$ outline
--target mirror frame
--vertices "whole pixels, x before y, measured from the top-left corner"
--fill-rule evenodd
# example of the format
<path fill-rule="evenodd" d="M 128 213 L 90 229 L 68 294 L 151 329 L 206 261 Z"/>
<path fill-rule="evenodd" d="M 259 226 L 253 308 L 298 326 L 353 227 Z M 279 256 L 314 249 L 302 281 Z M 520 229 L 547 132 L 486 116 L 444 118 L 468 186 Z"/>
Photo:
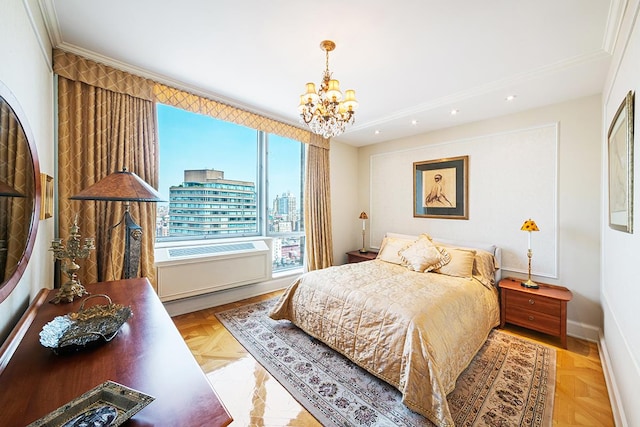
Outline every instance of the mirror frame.
<path fill-rule="evenodd" d="M 33 209 L 31 213 L 31 220 L 28 237 L 24 251 L 16 269 L 8 280 L 0 284 L 0 304 L 12 293 L 23 275 L 32 253 L 36 237 L 39 220 L 39 214 L 41 207 L 41 191 L 39 162 L 35 145 L 33 135 L 26 119 L 26 115 L 22 109 L 17 99 L 3 82 L 0 80 L 0 95 L 9 105 L 13 111 L 26 137 L 33 165 L 34 198 Z"/>

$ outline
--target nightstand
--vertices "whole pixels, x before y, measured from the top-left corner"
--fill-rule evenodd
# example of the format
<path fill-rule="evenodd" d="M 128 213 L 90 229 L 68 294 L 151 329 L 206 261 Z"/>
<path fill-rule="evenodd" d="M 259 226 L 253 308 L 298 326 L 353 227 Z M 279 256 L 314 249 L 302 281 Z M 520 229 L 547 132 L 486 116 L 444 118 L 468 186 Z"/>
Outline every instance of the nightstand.
<path fill-rule="evenodd" d="M 354 250 L 356 251 L 351 251 L 346 253 L 348 258 L 348 263 L 355 263 L 372 260 L 376 258 L 378 254 L 378 251 L 369 250 L 368 252 L 363 253 L 358 250 Z"/>
<path fill-rule="evenodd" d="M 501 327 L 504 327 L 505 323 L 509 323 L 544 333 L 559 337 L 563 348 L 567 348 L 566 323 L 566 303 L 572 299 L 572 292 L 565 287 L 539 283 L 539 289 L 527 288 L 521 285 L 522 279 L 508 278 L 499 281 L 499 287 L 501 291 Z"/>

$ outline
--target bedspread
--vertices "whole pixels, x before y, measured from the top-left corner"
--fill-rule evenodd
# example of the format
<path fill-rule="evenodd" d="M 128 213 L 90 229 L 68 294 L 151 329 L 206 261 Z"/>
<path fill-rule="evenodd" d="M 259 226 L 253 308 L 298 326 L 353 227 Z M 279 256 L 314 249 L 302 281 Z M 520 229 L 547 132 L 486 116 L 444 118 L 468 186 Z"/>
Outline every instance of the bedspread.
<path fill-rule="evenodd" d="M 482 284 L 474 279 L 453 277 L 434 273 L 416 273 L 404 267 L 379 260 L 343 265 L 305 273 L 288 287 L 270 314 L 273 319 L 288 319 L 307 333 L 343 354 L 357 364 L 401 391 L 404 404 L 441 427 L 454 425 L 445 396 L 455 388 L 456 380 L 482 346 L 492 328 L 499 324 L 499 309 L 497 291 Z"/>

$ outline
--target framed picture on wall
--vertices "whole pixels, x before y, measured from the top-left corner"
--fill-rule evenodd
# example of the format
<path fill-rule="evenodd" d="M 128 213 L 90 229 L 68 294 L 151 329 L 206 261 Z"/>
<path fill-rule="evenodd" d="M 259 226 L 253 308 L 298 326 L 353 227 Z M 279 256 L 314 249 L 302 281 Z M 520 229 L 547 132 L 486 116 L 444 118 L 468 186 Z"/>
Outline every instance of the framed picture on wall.
<path fill-rule="evenodd" d="M 53 199 L 54 195 L 53 190 L 53 177 L 50 176 L 44 173 L 40 173 L 41 185 L 41 207 L 40 218 L 41 220 L 51 218 L 53 215 Z"/>
<path fill-rule="evenodd" d="M 608 156 L 609 226 L 613 229 L 629 233 L 633 233 L 633 140 L 634 134 L 633 130 L 634 116 L 634 91 L 629 91 L 617 111 L 610 125 L 608 133 Z"/>
<path fill-rule="evenodd" d="M 457 157 L 417 162 L 413 162 L 414 176 L 414 217 L 458 219 L 468 219 L 468 156 Z"/>

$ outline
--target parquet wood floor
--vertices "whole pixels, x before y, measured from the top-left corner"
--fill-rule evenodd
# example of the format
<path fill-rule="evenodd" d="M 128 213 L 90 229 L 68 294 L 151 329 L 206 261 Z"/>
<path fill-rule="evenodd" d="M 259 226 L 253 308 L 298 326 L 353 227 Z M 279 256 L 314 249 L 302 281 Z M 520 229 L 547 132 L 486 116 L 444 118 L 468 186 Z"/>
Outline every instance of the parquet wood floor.
<path fill-rule="evenodd" d="M 174 322 L 200 365 L 234 419 L 231 426 L 238 427 L 254 426 L 273 427 L 291 426 L 298 427 L 321 426 L 235 339 L 218 321 L 214 313 L 252 302 L 266 299 L 279 295 L 279 291 L 258 297 L 175 317 Z M 556 347 L 557 359 L 556 385 L 553 421 L 553 426 L 614 426 L 613 416 L 596 343 L 569 337 L 567 350 L 560 348 L 558 339 L 508 325 L 505 331 Z"/>

